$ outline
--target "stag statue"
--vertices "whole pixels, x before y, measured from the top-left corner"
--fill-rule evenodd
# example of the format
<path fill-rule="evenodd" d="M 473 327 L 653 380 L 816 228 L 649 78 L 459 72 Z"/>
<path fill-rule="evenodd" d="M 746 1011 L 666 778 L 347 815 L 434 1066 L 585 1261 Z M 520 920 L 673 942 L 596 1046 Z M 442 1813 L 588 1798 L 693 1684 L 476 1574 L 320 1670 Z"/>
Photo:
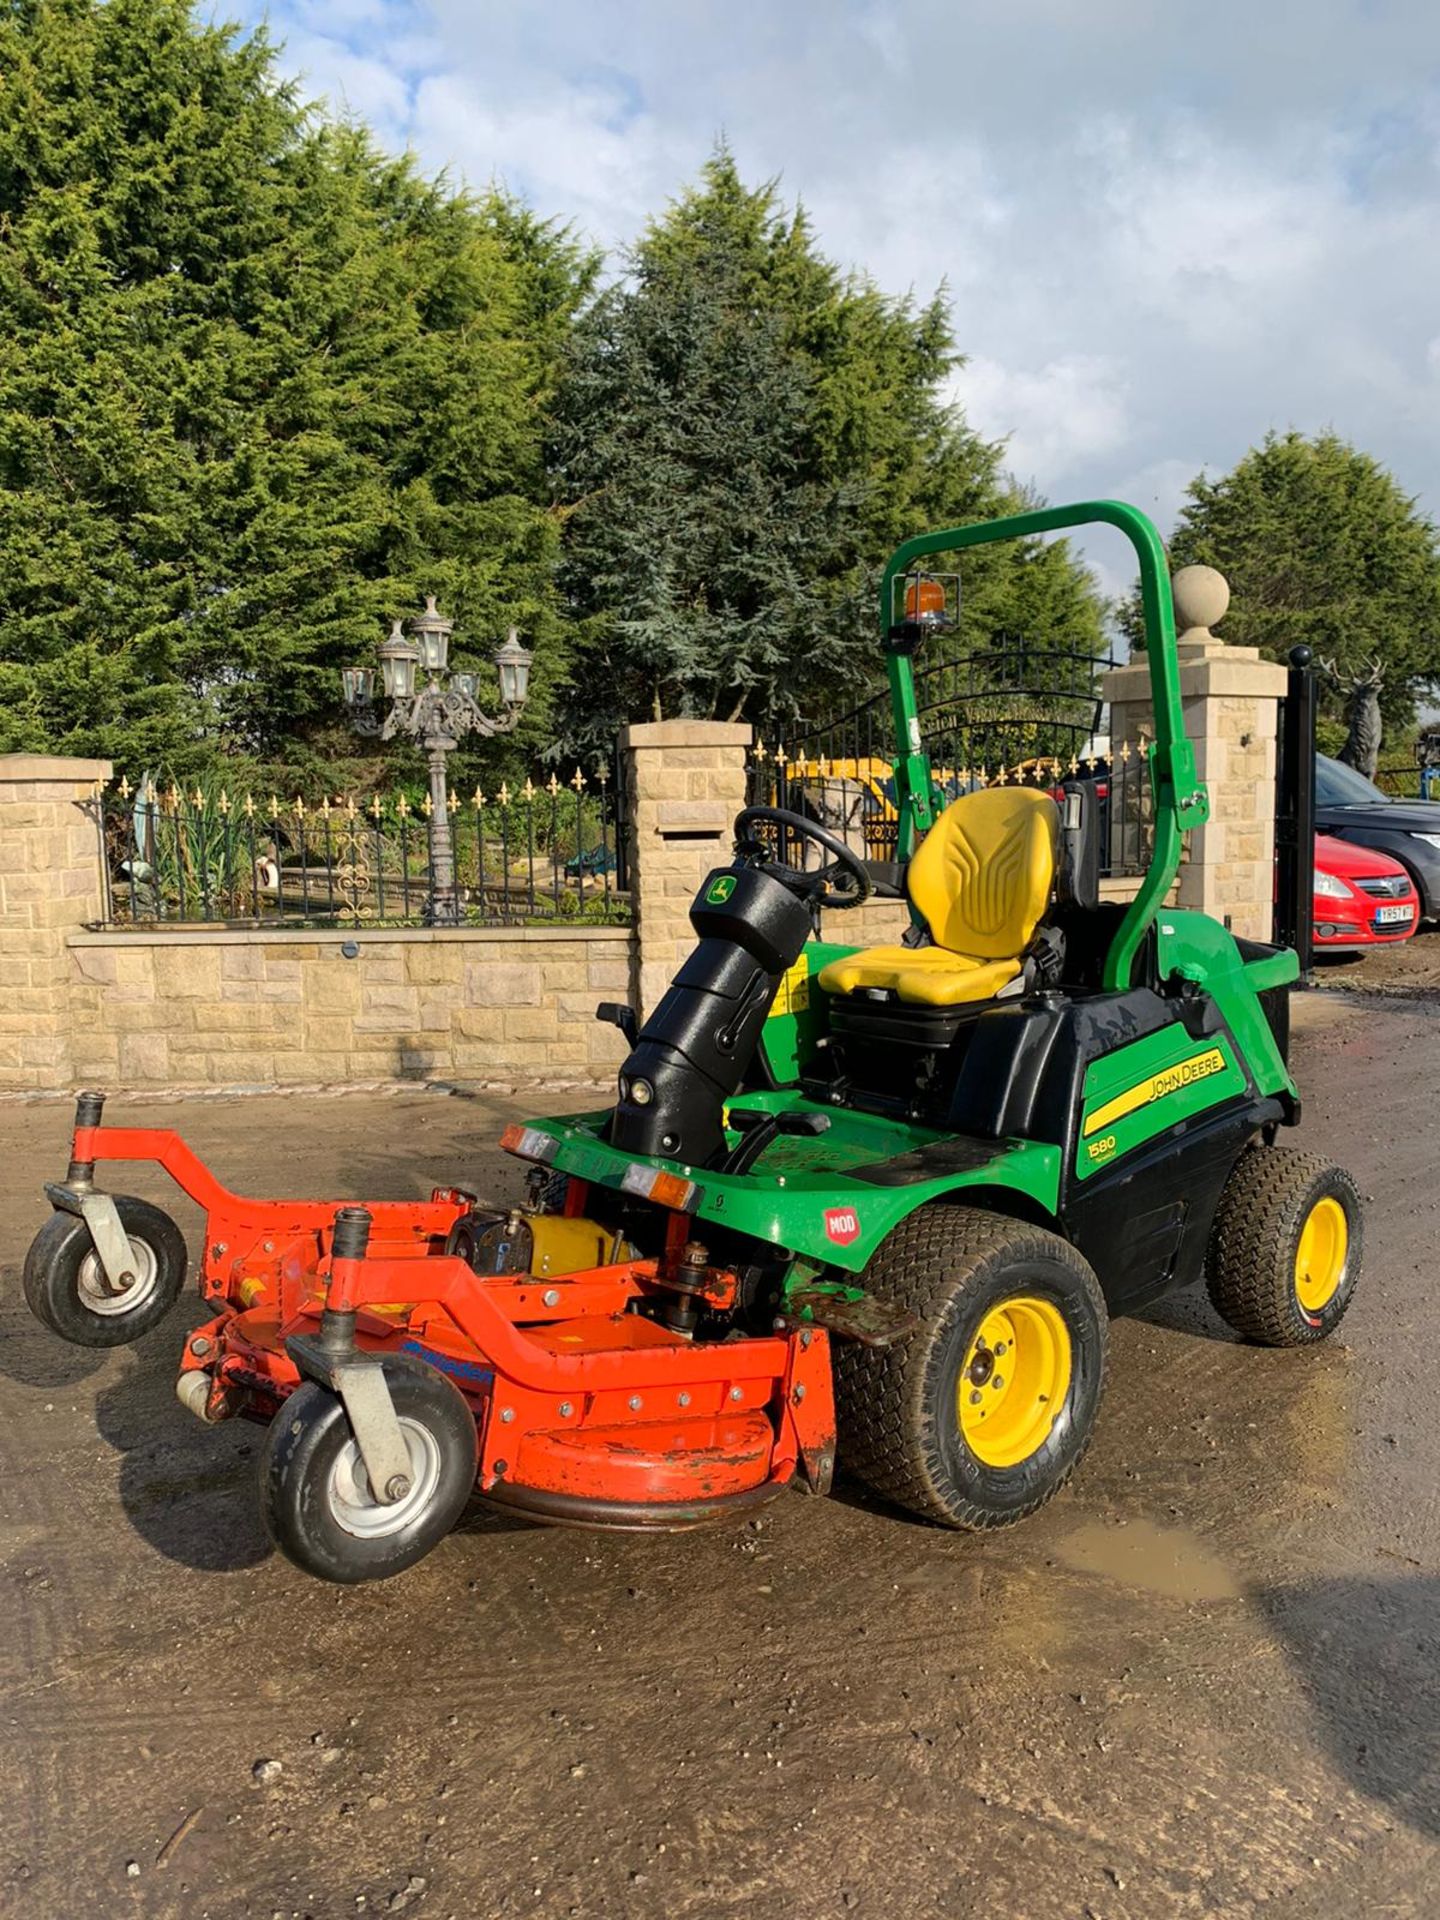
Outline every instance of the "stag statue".
<path fill-rule="evenodd" d="M 1384 683 L 1384 670 L 1379 657 L 1372 657 L 1367 669 L 1354 673 L 1348 688 L 1344 687 L 1332 658 L 1318 662 L 1323 675 L 1336 690 L 1343 692 L 1348 735 L 1337 758 L 1372 780 L 1378 761 L 1382 732 L 1379 696 Z"/>

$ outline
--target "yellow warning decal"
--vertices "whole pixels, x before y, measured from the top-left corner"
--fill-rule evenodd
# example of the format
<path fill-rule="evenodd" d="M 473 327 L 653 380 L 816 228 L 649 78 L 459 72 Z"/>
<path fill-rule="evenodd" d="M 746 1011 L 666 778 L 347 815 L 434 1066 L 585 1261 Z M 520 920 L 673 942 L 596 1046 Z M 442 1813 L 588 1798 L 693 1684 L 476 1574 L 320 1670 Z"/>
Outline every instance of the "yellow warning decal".
<path fill-rule="evenodd" d="M 784 974 L 767 1017 L 801 1012 L 810 1005 L 810 969 L 808 953 L 803 953 Z"/>
<path fill-rule="evenodd" d="M 1211 1048 L 1145 1078 L 1086 1116 L 1083 1131 L 1086 1137 L 1112 1125 L 1137 1110 L 1212 1075 L 1225 1071 L 1227 1064 L 1225 1056 L 1219 1048 Z"/>

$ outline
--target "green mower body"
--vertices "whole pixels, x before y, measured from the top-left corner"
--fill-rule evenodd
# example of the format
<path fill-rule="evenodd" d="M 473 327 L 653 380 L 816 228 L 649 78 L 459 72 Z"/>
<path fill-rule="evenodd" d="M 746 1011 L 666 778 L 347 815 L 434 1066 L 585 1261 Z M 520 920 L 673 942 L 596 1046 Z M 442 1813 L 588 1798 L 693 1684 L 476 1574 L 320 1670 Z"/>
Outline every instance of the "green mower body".
<path fill-rule="evenodd" d="M 1092 1264 L 1112 1312 L 1134 1307 L 1198 1278 L 1219 1196 L 1243 1148 L 1298 1120 L 1298 1094 L 1287 1064 L 1288 992 L 1299 971 L 1294 952 L 1238 940 L 1210 916 L 1165 906 L 1179 868 L 1183 835 L 1208 819 L 1208 803 L 1182 723 L 1170 588 L 1158 533 L 1135 508 L 1102 501 L 927 535 L 900 547 L 883 574 L 880 630 L 889 672 L 902 861 L 930 829 L 944 804 L 923 746 L 912 659 L 926 636 L 919 621 L 896 618 L 897 591 L 927 556 L 1102 521 L 1127 534 L 1139 564 L 1156 723 L 1147 754 L 1151 803 L 1150 862 L 1133 899 L 1071 914 L 1071 972 L 1051 984 L 952 1013 L 881 1004 L 852 1011 L 817 983 L 826 964 L 854 950 L 813 937 L 788 965 L 783 945 L 756 946 L 744 925 L 733 932 L 768 968 L 768 996 L 754 1024 L 753 1057 L 722 1105 L 723 1139 L 703 1161 L 635 1150 L 624 1129 L 628 1086 L 657 1056 L 648 1022 L 623 1073 L 617 1109 L 532 1122 L 524 1152 L 597 1188 L 644 1197 L 656 1175 L 671 1176 L 700 1237 L 740 1262 L 748 1244 L 769 1271 L 776 1312 L 843 1313 L 865 1298 L 864 1272 L 904 1219 L 938 1202 L 984 1209 L 1057 1232 Z M 753 919 L 743 862 L 706 878 L 693 914 L 703 954 L 730 914 Z M 697 1016 L 672 1021 L 663 1071 L 684 1074 L 705 1050 Z M 752 1158 L 741 1144 L 769 1115 L 768 1144 Z M 660 1024 L 694 966 L 690 962 L 659 1010 Z M 836 1046 L 849 1049 L 845 1070 L 835 1071 Z"/>

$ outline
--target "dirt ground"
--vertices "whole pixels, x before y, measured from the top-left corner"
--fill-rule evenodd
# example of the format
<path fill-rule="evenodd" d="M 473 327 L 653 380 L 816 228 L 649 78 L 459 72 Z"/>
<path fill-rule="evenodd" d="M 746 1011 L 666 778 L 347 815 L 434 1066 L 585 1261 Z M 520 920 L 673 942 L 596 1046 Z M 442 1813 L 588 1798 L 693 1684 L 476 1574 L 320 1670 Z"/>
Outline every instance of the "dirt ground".
<path fill-rule="evenodd" d="M 1395 944 L 1364 950 L 1353 955 L 1320 956 L 1316 969 L 1316 982 L 1323 988 L 1410 997 L 1440 996 L 1440 929 L 1428 922 L 1409 939 Z"/>
<path fill-rule="evenodd" d="M 519 1526 L 478 1509 L 432 1558 L 393 1584 L 345 1591 L 310 1582 L 267 1551 L 252 1489 L 257 1428 L 203 1429 L 172 1396 L 182 1316 L 135 1348 L 97 1356 L 66 1349 L 31 1322 L 18 1297 L 22 1250 L 46 1212 L 38 1184 L 63 1170 L 69 1113 L 58 1104 L 0 1105 L 0 1580 L 3 1584 L 0 1912 L 31 1916 L 566 1916 L 667 1920 L 946 1916 L 946 1920 L 1168 1920 L 1171 1915 L 1428 1915 L 1440 1910 L 1440 1410 L 1432 1278 L 1440 1205 L 1432 1116 L 1440 1018 L 1430 1005 L 1309 994 L 1296 1010 L 1307 1145 L 1349 1161 L 1369 1202 L 1367 1276 L 1337 1342 L 1306 1354 L 1242 1348 L 1194 1297 L 1115 1328 L 1111 1382 L 1096 1445 L 1072 1488 L 1023 1529 L 981 1540 L 929 1530 L 846 1491 L 822 1503 L 791 1494 L 740 1530 L 667 1538 L 599 1537 Z M 448 1179 L 514 1194 L 519 1172 L 490 1147 L 503 1119 L 536 1102 L 407 1095 L 144 1103 L 146 1123 L 176 1122 L 231 1183 L 254 1190 L 401 1197 Z"/>

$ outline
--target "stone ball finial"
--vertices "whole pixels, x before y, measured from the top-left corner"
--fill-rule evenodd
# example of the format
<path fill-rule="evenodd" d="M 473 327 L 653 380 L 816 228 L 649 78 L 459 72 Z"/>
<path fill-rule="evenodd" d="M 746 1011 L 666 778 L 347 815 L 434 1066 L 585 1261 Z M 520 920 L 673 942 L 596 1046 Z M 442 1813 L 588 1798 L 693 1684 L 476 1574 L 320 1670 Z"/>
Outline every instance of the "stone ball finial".
<path fill-rule="evenodd" d="M 1223 574 L 1208 565 L 1190 565 L 1179 570 L 1172 576 L 1172 594 L 1178 632 L 1183 637 L 1206 632 L 1223 618 L 1230 602 L 1230 588 Z"/>

